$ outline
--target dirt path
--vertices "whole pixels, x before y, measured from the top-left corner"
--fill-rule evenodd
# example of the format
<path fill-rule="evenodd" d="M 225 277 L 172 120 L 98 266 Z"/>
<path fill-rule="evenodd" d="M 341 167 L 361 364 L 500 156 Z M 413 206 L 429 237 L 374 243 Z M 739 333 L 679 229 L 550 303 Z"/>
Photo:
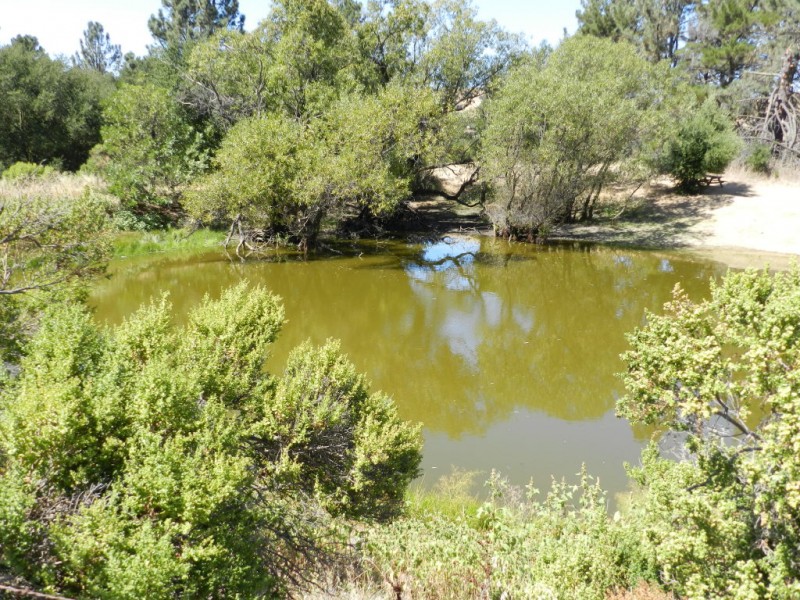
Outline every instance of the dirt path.
<path fill-rule="evenodd" d="M 800 184 L 759 179 L 737 174 L 723 176 L 724 185 L 704 188 L 696 195 L 675 194 L 666 181 L 661 181 L 636 194 L 619 216 L 600 216 L 593 224 L 564 226 L 557 231 L 555 237 L 560 239 L 579 240 L 644 247 L 688 249 L 737 267 L 767 264 L 780 268 L 800 256 Z M 608 213 L 619 213 L 620 206 L 609 205 Z"/>

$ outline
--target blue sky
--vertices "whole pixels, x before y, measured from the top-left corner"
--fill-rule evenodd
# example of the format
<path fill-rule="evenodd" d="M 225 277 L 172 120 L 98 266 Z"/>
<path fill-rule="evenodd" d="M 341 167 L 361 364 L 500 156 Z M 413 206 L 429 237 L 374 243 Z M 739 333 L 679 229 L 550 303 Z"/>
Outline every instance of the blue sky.
<path fill-rule="evenodd" d="M 73 55 L 78 49 L 79 41 L 88 21 L 99 21 L 110 35 L 113 42 L 121 45 L 124 52 L 132 51 L 141 55 L 151 40 L 147 25 L 149 15 L 156 12 L 161 5 L 160 0 L 22 0 L 0 0 L 0 44 L 4 45 L 13 37 L 20 34 L 30 34 L 36 36 L 43 47 L 52 55 Z M 537 45 L 544 39 L 555 45 L 561 37 L 565 26 L 571 34 L 576 29 L 575 12 L 579 5 L 579 0 L 475 0 L 481 19 L 495 19 L 508 30 L 525 33 L 532 44 Z M 240 10 L 246 15 L 247 27 L 251 28 L 267 15 L 270 4 L 268 0 L 240 0 Z"/>

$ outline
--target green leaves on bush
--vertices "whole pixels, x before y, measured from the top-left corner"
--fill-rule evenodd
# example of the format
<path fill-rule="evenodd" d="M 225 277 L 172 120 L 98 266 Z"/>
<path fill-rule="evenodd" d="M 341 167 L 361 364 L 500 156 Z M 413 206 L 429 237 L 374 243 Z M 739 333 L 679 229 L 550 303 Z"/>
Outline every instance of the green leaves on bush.
<path fill-rule="evenodd" d="M 688 190 L 696 188 L 700 180 L 708 173 L 722 173 L 740 151 L 741 142 L 734 132 L 729 119 L 716 104 L 713 99 L 709 99 L 700 108 L 683 119 L 679 128 L 666 143 L 662 169 L 676 179 L 681 187 Z"/>
<path fill-rule="evenodd" d="M 168 91 L 151 84 L 139 85 L 123 84 L 108 100 L 104 109 L 103 144 L 94 152 L 109 158 L 106 170 L 111 192 L 119 196 L 129 208 L 155 211 L 159 206 L 176 200 L 183 185 L 204 169 L 206 162 L 202 135 L 194 129 Z"/>
<path fill-rule="evenodd" d="M 630 45 L 584 36 L 564 40 L 552 54 L 541 53 L 510 73 L 505 85 L 487 108 L 488 125 L 484 136 L 482 173 L 492 184 L 492 201 L 486 209 L 496 231 L 503 235 L 543 236 L 554 225 L 578 218 L 590 218 L 600 190 L 618 174 L 635 165 L 662 130 L 665 116 L 661 108 L 673 75 L 649 64 Z"/>
<path fill-rule="evenodd" d="M 140 310 L 115 329 L 100 330 L 83 307 L 71 306 L 52 310 L 29 348 L 18 378 L 0 396 L 0 563 L 45 589 L 83 597 L 135 598 L 277 595 L 322 557 L 331 516 L 372 520 L 393 517 L 400 509 L 404 487 L 418 472 L 420 442 L 418 429 L 401 421 L 387 397 L 369 393 L 365 382 L 332 342 L 319 349 L 304 344 L 293 353 L 284 375 L 273 377 L 263 371 L 268 348 L 283 324 L 283 310 L 275 296 L 242 283 L 196 308 L 181 329 L 172 324 L 170 304 L 164 298 Z"/>
<path fill-rule="evenodd" d="M 27 180 L 39 178 L 46 178 L 56 173 L 56 171 L 53 167 L 46 165 L 42 165 L 26 162 L 16 162 L 3 171 L 0 178 L 12 181 Z"/>
<path fill-rule="evenodd" d="M 629 393 L 618 402 L 621 413 L 636 422 L 655 423 L 684 435 L 683 450 L 688 461 L 677 465 L 647 455 L 640 478 L 647 490 L 646 528 L 656 561 L 664 567 L 679 593 L 695 597 L 739 597 L 794 598 L 800 594 L 800 563 L 796 550 L 800 541 L 800 454 L 797 441 L 800 428 L 800 270 L 771 275 L 765 272 L 730 273 L 712 289 L 711 299 L 696 304 L 678 288 L 664 315 L 648 315 L 648 324 L 630 335 L 632 348 L 624 357 L 629 367 L 624 377 Z"/>

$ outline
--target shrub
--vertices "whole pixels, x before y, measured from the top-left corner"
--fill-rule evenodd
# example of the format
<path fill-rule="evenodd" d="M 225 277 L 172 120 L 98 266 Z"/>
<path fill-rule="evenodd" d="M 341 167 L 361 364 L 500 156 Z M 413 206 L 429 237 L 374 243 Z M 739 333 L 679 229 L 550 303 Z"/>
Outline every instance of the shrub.
<path fill-rule="evenodd" d="M 667 143 L 663 157 L 662 170 L 675 178 L 682 189 L 689 190 L 695 189 L 702 178 L 708 172 L 722 173 L 740 150 L 741 142 L 734 132 L 732 125 L 727 117 L 717 106 L 713 99 L 709 99 L 693 114 L 683 121 L 681 125 Z"/>
<path fill-rule="evenodd" d="M 55 174 L 56 170 L 50 166 L 20 161 L 13 164 L 2 172 L 2 179 L 14 181 L 49 177 Z"/>
<path fill-rule="evenodd" d="M 769 146 L 764 144 L 759 144 L 752 147 L 745 160 L 747 167 L 756 173 L 769 174 L 771 169 L 772 152 Z"/>
<path fill-rule="evenodd" d="M 648 324 L 630 335 L 632 349 L 624 356 L 628 369 L 624 376 L 628 393 L 617 403 L 620 413 L 635 422 L 653 423 L 680 433 L 685 460 L 679 463 L 659 459 L 654 448 L 644 454 L 643 469 L 634 474 L 646 491 L 641 528 L 651 555 L 679 594 L 691 597 L 794 598 L 800 596 L 800 560 L 796 551 L 800 542 L 800 461 L 797 442 L 800 429 L 800 270 L 772 275 L 767 272 L 730 273 L 712 288 L 710 299 L 695 304 L 678 288 L 663 315 L 648 315 Z"/>
<path fill-rule="evenodd" d="M 543 501 L 538 499 L 539 491 L 529 487 L 524 497 L 494 474 L 489 483 L 493 494 L 475 513 L 447 514 L 437 511 L 416 511 L 388 526 L 369 530 L 365 540 L 366 558 L 380 576 L 413 598 L 459 599 L 504 597 L 603 600 L 610 589 L 628 589 L 643 577 L 655 580 L 655 573 L 644 564 L 637 550 L 637 535 L 624 519 L 608 519 L 604 492 L 584 473 L 578 486 L 556 481 Z"/>
<path fill-rule="evenodd" d="M 192 311 L 184 328 L 174 328 L 165 298 L 141 309 L 117 329 L 99 330 L 87 309 L 74 305 L 52 309 L 29 348 L 19 376 L 0 396 L 0 492 L 0 564 L 46 590 L 78 596 L 125 598 L 280 596 L 326 555 L 332 516 L 370 520 L 396 516 L 405 485 L 418 471 L 420 442 L 418 429 L 400 420 L 390 399 L 368 392 L 366 383 L 332 342 L 319 349 L 306 344 L 294 352 L 284 375 L 273 377 L 264 372 L 265 353 L 283 324 L 283 310 L 274 295 L 242 283 Z"/>

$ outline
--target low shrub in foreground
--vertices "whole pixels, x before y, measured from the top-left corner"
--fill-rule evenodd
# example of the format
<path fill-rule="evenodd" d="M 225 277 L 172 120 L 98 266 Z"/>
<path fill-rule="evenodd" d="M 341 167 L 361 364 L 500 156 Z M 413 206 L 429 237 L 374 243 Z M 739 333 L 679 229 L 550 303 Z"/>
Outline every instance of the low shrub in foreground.
<path fill-rule="evenodd" d="M 26 351 L 19 376 L 0 394 L 0 568 L 46 591 L 82 598 L 280 597 L 290 585 L 304 580 L 324 561 L 335 540 L 333 519 L 369 522 L 391 519 L 402 508 L 405 486 L 416 476 L 420 457 L 419 429 L 401 421 L 390 398 L 369 392 L 366 382 L 331 342 L 318 349 L 305 343 L 290 355 L 285 373 L 274 377 L 263 371 L 268 349 L 283 323 L 283 310 L 276 298 L 262 289 L 243 284 L 226 291 L 218 301 L 207 299 L 191 312 L 184 328 L 172 325 L 170 305 L 163 299 L 139 310 L 123 324 L 109 331 L 97 327 L 87 309 L 74 305 L 52 309 Z"/>
<path fill-rule="evenodd" d="M 466 511 L 460 515 L 411 510 L 408 516 L 388 525 L 369 529 L 363 540 L 366 564 L 408 598 L 525 598 L 604 599 L 610 590 L 632 588 L 640 579 L 657 580 L 656 573 L 640 554 L 635 529 L 627 526 L 625 519 L 608 517 L 604 492 L 584 474 L 578 486 L 555 481 L 544 500 L 539 500 L 539 492 L 530 486 L 524 494 L 509 487 L 496 475 L 489 481 L 493 495 L 474 513 Z"/>

